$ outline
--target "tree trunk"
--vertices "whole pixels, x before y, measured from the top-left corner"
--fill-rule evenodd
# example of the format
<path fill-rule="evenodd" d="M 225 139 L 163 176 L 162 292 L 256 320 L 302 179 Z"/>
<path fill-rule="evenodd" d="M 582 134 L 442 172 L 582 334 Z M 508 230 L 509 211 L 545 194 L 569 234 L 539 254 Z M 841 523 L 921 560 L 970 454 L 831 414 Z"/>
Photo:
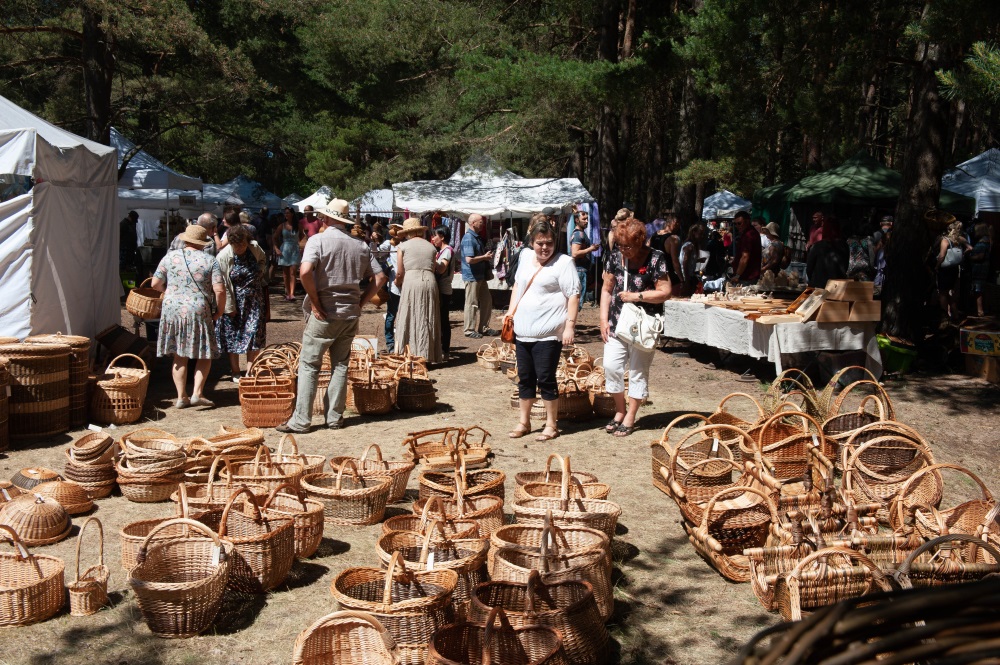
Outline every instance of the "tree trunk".
<path fill-rule="evenodd" d="M 598 142 L 596 160 L 598 179 L 597 197 L 601 210 L 609 220 L 621 206 L 622 198 L 619 165 L 619 120 L 616 109 L 607 104 L 601 108 L 598 129 Z M 619 54 L 619 2 L 615 0 L 604 0 L 600 28 L 599 57 L 610 62 L 616 62 Z"/>
<path fill-rule="evenodd" d="M 884 330 L 891 335 L 914 341 L 922 340 L 924 324 L 924 304 L 931 294 L 932 276 L 924 263 L 932 240 L 924 215 L 937 209 L 943 172 L 949 114 L 947 102 L 940 96 L 936 71 L 949 66 L 941 44 L 931 42 L 918 44 L 913 83 L 912 105 L 909 116 L 908 148 L 903 163 L 901 188 L 892 235 L 886 251 L 886 276 L 882 298 Z"/>
<path fill-rule="evenodd" d="M 112 85 L 115 68 L 115 51 L 113 41 L 102 28 L 100 24 L 101 17 L 85 6 L 81 11 L 83 22 L 83 39 L 82 46 L 83 76 L 87 109 L 86 132 L 89 139 L 105 144 L 110 144 L 110 129 L 112 122 Z"/>

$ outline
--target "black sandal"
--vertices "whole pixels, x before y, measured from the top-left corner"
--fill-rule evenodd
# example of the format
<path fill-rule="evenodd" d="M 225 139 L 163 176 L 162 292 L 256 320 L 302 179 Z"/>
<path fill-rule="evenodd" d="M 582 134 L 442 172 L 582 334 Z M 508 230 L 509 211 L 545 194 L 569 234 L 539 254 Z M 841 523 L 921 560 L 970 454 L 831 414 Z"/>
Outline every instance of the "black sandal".
<path fill-rule="evenodd" d="M 631 435 L 635 431 L 636 427 L 635 425 L 631 426 L 625 426 L 620 423 L 611 436 L 618 438 L 623 438 Z"/>
<path fill-rule="evenodd" d="M 611 419 L 604 427 L 604 431 L 609 434 L 613 434 L 621 425 L 622 421 Z"/>

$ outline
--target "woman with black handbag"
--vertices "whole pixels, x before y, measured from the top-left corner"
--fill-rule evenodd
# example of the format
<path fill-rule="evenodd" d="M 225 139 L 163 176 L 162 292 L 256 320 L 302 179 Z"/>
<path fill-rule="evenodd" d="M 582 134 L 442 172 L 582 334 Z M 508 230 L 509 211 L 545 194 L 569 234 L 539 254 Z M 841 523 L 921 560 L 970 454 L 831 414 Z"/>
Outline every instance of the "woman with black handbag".
<path fill-rule="evenodd" d="M 662 252 L 646 247 L 646 229 L 644 224 L 634 218 L 620 222 L 616 230 L 616 245 L 605 262 L 601 303 L 601 335 L 605 343 L 604 354 L 605 388 L 615 401 L 616 415 L 605 426 L 605 431 L 617 437 L 629 436 L 634 430 L 638 409 L 647 394 L 647 377 L 655 351 L 655 343 L 650 349 L 638 343 L 635 334 L 628 335 L 626 331 L 619 331 L 619 321 L 627 304 L 638 306 L 637 316 L 654 316 L 663 312 L 662 304 L 671 297 L 671 287 L 666 258 Z M 627 369 L 629 374 L 628 399 L 626 405 L 624 375 Z"/>
<path fill-rule="evenodd" d="M 175 407 L 204 406 L 211 407 L 215 404 L 203 395 L 212 360 L 220 356 L 214 324 L 225 310 L 226 296 L 222 272 L 215 257 L 201 250 L 213 241 L 208 237 L 206 229 L 198 225 L 191 225 L 179 236 L 185 244 L 182 248 L 169 251 L 160 262 L 154 274 L 151 287 L 164 293 L 157 347 L 157 356 L 173 355 L 172 377 L 177 391 Z M 189 398 L 186 388 L 187 368 L 190 357 L 196 359 L 193 391 Z"/>
<path fill-rule="evenodd" d="M 532 431 L 530 419 L 531 409 L 539 391 L 545 407 L 546 423 L 536 441 L 547 441 L 558 437 L 557 418 L 558 390 L 556 372 L 563 346 L 574 342 L 580 295 L 580 283 L 573 260 L 567 255 L 555 253 L 557 230 L 543 214 L 535 214 L 529 225 L 527 243 L 520 253 L 515 283 L 511 296 L 512 307 L 505 317 L 505 328 L 513 324 L 518 374 L 519 423 L 509 434 L 510 438 L 521 438 Z"/>

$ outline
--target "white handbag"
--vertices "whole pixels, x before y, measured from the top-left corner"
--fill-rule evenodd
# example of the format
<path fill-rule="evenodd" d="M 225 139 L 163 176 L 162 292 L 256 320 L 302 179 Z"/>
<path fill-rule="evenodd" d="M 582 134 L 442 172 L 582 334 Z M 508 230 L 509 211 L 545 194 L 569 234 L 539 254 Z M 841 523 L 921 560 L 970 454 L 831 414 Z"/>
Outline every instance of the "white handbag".
<path fill-rule="evenodd" d="M 657 345 L 664 328 L 663 315 L 651 315 L 638 305 L 634 303 L 624 303 L 615 330 L 615 336 L 624 343 L 639 348 L 652 351 Z M 623 268 L 625 272 L 625 289 L 628 290 L 629 281 L 627 268 L 625 268 L 623 256 Z"/>

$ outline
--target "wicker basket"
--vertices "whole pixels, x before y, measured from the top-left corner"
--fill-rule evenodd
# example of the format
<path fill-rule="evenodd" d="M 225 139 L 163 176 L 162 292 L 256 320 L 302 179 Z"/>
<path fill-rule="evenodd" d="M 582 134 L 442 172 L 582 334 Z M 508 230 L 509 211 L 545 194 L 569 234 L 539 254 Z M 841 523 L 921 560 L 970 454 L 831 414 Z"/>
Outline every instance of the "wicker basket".
<path fill-rule="evenodd" d="M 331 586 L 331 592 L 343 610 L 367 611 L 377 618 L 393 637 L 398 647 L 402 664 L 417 665 L 424 663 L 427 655 L 427 646 L 435 632 L 454 621 L 454 610 L 452 606 L 452 594 L 458 582 L 458 574 L 453 570 L 439 569 L 416 572 L 408 570 L 400 552 L 394 552 L 386 569 L 372 568 L 347 568 L 338 575 Z"/>
<path fill-rule="evenodd" d="M 0 510 L 2 510 L 3 505 L 23 494 L 23 492 L 20 488 L 9 481 L 0 481 Z"/>
<path fill-rule="evenodd" d="M 395 370 L 394 377 L 397 383 L 396 396 L 396 403 L 400 410 L 411 412 L 430 412 L 435 410 L 437 404 L 436 391 L 434 387 L 434 381 L 429 378 L 425 367 L 415 366 L 419 368 L 415 373 L 414 364 L 403 364 Z"/>
<path fill-rule="evenodd" d="M 249 489 L 260 504 L 269 494 L 269 488 L 261 484 L 255 483 L 245 483 L 239 486 L 231 482 L 222 483 L 217 481 L 219 465 L 229 465 L 230 460 L 222 456 L 216 456 L 213 460 L 207 476 L 207 483 L 185 483 L 186 499 L 194 510 L 222 510 L 225 506 L 233 492 L 242 487 Z M 181 488 L 177 486 L 176 491 L 172 491 L 168 498 L 176 503 L 181 503 L 183 498 Z"/>
<path fill-rule="evenodd" d="M 276 427 L 288 421 L 294 412 L 296 397 L 293 392 L 260 392 L 258 393 L 241 393 L 240 398 L 242 421 L 246 427 Z"/>
<path fill-rule="evenodd" d="M 403 447 L 409 448 L 411 458 L 415 462 L 419 462 L 427 470 L 454 470 L 459 450 L 464 457 L 467 469 L 479 468 L 488 465 L 488 457 L 492 450 L 486 442 L 490 436 L 489 432 L 479 426 L 469 428 L 453 427 L 444 427 L 409 433 L 402 443 Z M 481 434 L 479 441 L 470 441 L 470 436 L 476 433 Z"/>
<path fill-rule="evenodd" d="M 350 381 L 353 394 L 355 411 L 362 415 L 379 415 L 390 413 L 395 405 L 396 393 L 396 382 L 392 380 L 388 381 L 380 380 L 374 375 L 374 371 L 370 370 L 368 381 Z"/>
<path fill-rule="evenodd" d="M 272 370 L 275 375 L 295 378 L 297 374 L 300 346 L 287 344 L 270 345 L 264 348 L 257 356 L 248 368 L 248 375 L 255 375 L 257 371 L 266 368 Z"/>
<path fill-rule="evenodd" d="M 89 432 L 73 442 L 66 451 L 71 461 L 78 465 L 92 465 L 110 462 L 113 458 L 115 453 L 115 443 L 114 438 L 104 432 Z"/>
<path fill-rule="evenodd" d="M 78 515 L 90 511 L 94 505 L 85 488 L 75 483 L 66 481 L 50 481 L 38 485 L 32 490 L 35 494 L 51 498 L 57 501 L 66 511 L 70 515 Z"/>
<path fill-rule="evenodd" d="M 564 419 L 584 420 L 588 419 L 594 415 L 589 393 L 586 387 L 582 387 L 576 379 L 569 378 L 559 384 L 558 388 L 557 409 L 557 418 Z"/>
<path fill-rule="evenodd" d="M 491 370 L 498 370 L 500 366 L 500 357 L 497 342 L 500 340 L 495 340 L 488 344 L 481 345 L 477 352 L 477 363 L 484 368 Z"/>
<path fill-rule="evenodd" d="M 823 433 L 836 451 L 832 460 L 840 471 L 843 471 L 843 455 L 842 446 L 859 430 L 867 425 L 885 420 L 886 416 L 883 402 L 870 394 L 863 399 L 857 411 L 843 413 L 839 407 L 836 413 L 823 422 Z M 869 403 L 874 404 L 876 412 L 867 411 L 867 407 Z"/>
<path fill-rule="evenodd" d="M 261 510 L 266 516 L 292 518 L 294 527 L 294 549 L 296 558 L 309 558 L 317 551 L 322 540 L 324 527 L 324 505 L 318 501 L 307 499 L 301 489 L 290 484 L 283 484 L 273 489 L 261 506 Z"/>
<path fill-rule="evenodd" d="M 559 552 L 564 555 L 575 555 L 595 551 L 603 551 L 610 566 L 611 560 L 610 541 L 605 533 L 590 528 L 577 526 L 557 527 L 551 524 L 551 517 L 540 525 L 527 525 L 519 524 L 505 525 L 493 533 L 490 538 L 491 546 L 487 561 L 490 576 L 494 575 L 496 553 L 502 548 L 523 549 L 534 552 L 540 551 L 543 538 L 550 538 L 558 544 Z"/>
<path fill-rule="evenodd" d="M 46 620 L 59 612 L 65 600 L 63 561 L 55 557 L 28 553 L 15 529 L 5 525 L 0 525 L 0 532 L 3 538 L 10 541 L 15 553 L 0 553 L 0 626 L 26 625 Z"/>
<path fill-rule="evenodd" d="M 746 549 L 764 546 L 772 527 L 777 525 L 778 518 L 776 506 L 764 491 L 748 486 L 739 486 L 722 490 L 710 498 L 704 507 L 700 524 L 693 527 L 684 525 L 696 550 L 727 579 L 736 582 L 747 582 L 750 576 L 749 563 L 744 553 Z"/>
<path fill-rule="evenodd" d="M 0 360 L 6 361 L 9 378 L 10 393 L 7 402 L 9 439 L 14 440 L 41 438 L 63 433 L 69 429 L 70 388 L 70 356 L 73 348 L 68 344 L 9 344 L 0 346 Z"/>
<path fill-rule="evenodd" d="M 137 521 L 127 524 L 120 530 L 119 534 L 121 549 L 121 566 L 127 572 L 137 565 L 138 553 L 149 534 L 157 527 L 166 522 L 176 518 L 193 519 L 208 526 L 209 522 L 203 518 L 207 514 L 203 511 L 192 513 L 189 508 L 185 487 L 182 483 L 179 487 L 180 499 L 176 514 L 173 516 Z M 176 524 L 171 527 L 157 532 L 157 541 L 164 540 L 180 536 L 186 537 L 190 533 L 190 529 L 183 524 Z"/>
<path fill-rule="evenodd" d="M 383 476 L 388 477 L 393 481 L 388 501 L 395 502 L 404 498 L 410 475 L 416 464 L 411 461 L 389 461 L 383 460 L 381 448 L 373 443 L 364 450 L 360 458 L 342 457 L 335 457 L 330 460 L 330 466 L 334 472 L 338 472 L 343 462 L 352 459 L 362 476 Z M 369 460 L 368 455 L 374 450 L 374 458 Z"/>
<path fill-rule="evenodd" d="M 139 286 L 130 290 L 125 303 L 126 310 L 138 319 L 158 319 L 161 313 L 163 292 L 147 286 L 153 279 L 147 278 Z"/>
<path fill-rule="evenodd" d="M 130 424 L 136 422 L 141 418 L 143 407 L 143 392 L 140 378 L 117 374 L 103 374 L 97 381 L 91 400 L 91 417 L 94 421 L 115 425 Z"/>
<path fill-rule="evenodd" d="M 326 524 L 368 525 L 380 522 L 384 516 L 385 508 L 392 485 L 392 479 L 384 476 L 361 476 L 352 460 L 348 460 L 342 464 L 337 474 L 311 474 L 302 478 L 301 485 L 307 496 L 323 504 Z M 350 477 L 344 478 L 345 470 L 350 470 Z"/>
<path fill-rule="evenodd" d="M 148 389 L 150 373 L 145 361 L 141 357 L 128 353 L 117 355 L 110 363 L 105 370 L 105 374 L 117 374 L 123 376 L 128 376 L 137 378 L 140 382 L 140 402 L 144 401 Z M 121 366 L 120 363 L 124 359 L 130 359 L 138 364 L 140 367 Z"/>
<path fill-rule="evenodd" d="M 414 513 L 394 516 L 387 519 L 383 523 L 382 535 L 387 534 L 392 531 L 411 531 L 426 535 L 430 533 L 432 538 L 450 539 L 479 538 L 479 526 L 476 521 L 467 519 L 453 519 L 444 516 L 445 510 L 440 497 L 433 497 L 424 503 L 420 514 Z M 438 524 L 435 529 L 430 528 L 435 525 L 435 520 Z"/>
<path fill-rule="evenodd" d="M 237 485 L 249 483 L 264 486 L 269 491 L 277 487 L 288 483 L 297 488 L 303 474 L 303 466 L 298 462 L 273 462 L 266 447 L 259 447 L 253 460 L 233 461 L 227 463 L 219 475 L 228 484 Z"/>
<path fill-rule="evenodd" d="M 562 480 L 563 469 L 570 466 L 569 455 L 565 458 L 558 454 L 552 453 L 548 457 L 543 471 L 533 472 L 520 472 L 515 475 L 515 483 L 519 486 L 529 483 L 543 483 L 560 484 Z M 593 474 L 583 471 L 571 470 L 571 477 L 583 483 L 591 483 L 598 482 L 598 478 Z M 555 460 L 559 463 L 559 469 L 552 470 L 552 464 Z"/>
<path fill-rule="evenodd" d="M 480 584 L 474 591 L 469 611 L 469 621 L 484 623 L 489 620 L 490 611 L 497 607 L 502 608 L 515 628 L 541 626 L 556 629 L 562 640 L 567 659 L 575 665 L 598 665 L 606 661 L 609 641 L 608 633 L 597 607 L 592 585 L 585 581 L 564 581 L 545 584 L 537 571 L 531 571 L 527 583 L 499 581 Z"/>
<path fill-rule="evenodd" d="M 939 586 L 949 584 L 963 584 L 980 580 L 989 575 L 997 575 L 1000 571 L 1000 550 L 990 542 L 965 534 L 950 534 L 931 539 L 913 551 L 899 567 L 894 576 L 899 585 L 903 588 Z M 986 563 L 980 553 L 987 553 L 992 562 Z"/>
<path fill-rule="evenodd" d="M 303 466 L 303 475 L 317 473 L 321 473 L 327 461 L 325 455 L 309 454 L 303 454 L 299 452 L 298 446 L 295 437 L 291 434 L 283 434 L 279 441 L 276 451 L 272 459 L 276 462 L 297 462 Z"/>
<path fill-rule="evenodd" d="M 339 611 L 324 616 L 301 633 L 295 641 L 292 665 L 329 665 L 336 663 L 355 665 L 399 665 L 401 661 L 395 642 L 387 630 L 371 615 L 353 611 Z"/>
<path fill-rule="evenodd" d="M 397 552 L 410 569 L 423 571 L 445 569 L 454 571 L 459 577 L 453 589 L 453 602 L 458 618 L 462 619 L 474 588 L 486 579 L 486 555 L 489 545 L 488 541 L 480 538 L 462 539 L 448 539 L 439 531 L 439 538 L 432 537 L 431 533 L 439 528 L 436 522 L 425 534 L 403 531 L 394 531 L 381 536 L 377 541 L 376 550 L 383 566 L 388 566 Z"/>
<path fill-rule="evenodd" d="M 890 591 L 892 587 L 886 575 L 865 555 L 853 550 L 841 547 L 829 547 L 813 553 L 802 559 L 790 573 L 778 578 L 775 590 L 775 605 L 786 620 L 797 621 L 802 619 L 804 611 L 811 611 L 843 600 L 867 595 L 876 590 Z"/>
<path fill-rule="evenodd" d="M 750 430 L 753 426 L 763 421 L 766 415 L 764 410 L 756 400 L 755 398 L 745 393 L 732 393 L 721 400 L 715 411 L 708 418 L 709 423 L 714 424 L 721 424 L 733 426 L 746 431 Z M 757 412 L 751 419 L 743 417 L 726 410 L 727 403 L 735 399 L 742 399 L 750 402 Z"/>
<path fill-rule="evenodd" d="M 30 490 L 40 484 L 64 479 L 55 471 L 45 467 L 22 468 L 11 477 L 12 484 L 23 490 Z"/>
<path fill-rule="evenodd" d="M 21 541 L 28 546 L 38 546 L 56 543 L 67 537 L 71 529 L 70 517 L 63 507 L 54 499 L 32 494 L 24 494 L 3 505 L 3 509 L 0 513 L 0 525 L 7 526 L 17 532 Z"/>
<path fill-rule="evenodd" d="M 456 488 L 460 485 L 462 494 L 469 498 L 486 494 L 491 494 L 505 500 L 505 484 L 506 476 L 502 471 L 495 469 L 484 469 L 468 471 L 464 465 L 464 458 L 459 454 L 457 467 L 451 472 L 423 471 L 419 477 L 419 498 L 425 498 L 432 496 L 438 496 L 451 498 L 457 496 L 458 492 Z"/>
<path fill-rule="evenodd" d="M 927 539 L 952 534 L 978 535 L 986 517 L 996 504 L 992 494 L 980 478 L 969 469 L 957 465 L 941 463 L 922 468 L 907 479 L 891 502 L 889 509 L 889 524 L 897 531 L 906 526 L 908 513 L 913 515 L 913 525 L 921 536 Z M 946 470 L 955 471 L 969 479 L 980 492 L 980 497 L 946 507 L 938 506 L 944 499 L 944 479 L 941 472 Z"/>
<path fill-rule="evenodd" d="M 520 500 L 539 497 L 556 497 L 561 496 L 561 486 L 564 478 L 568 479 L 570 487 L 569 492 L 571 498 L 590 498 L 607 499 L 610 492 L 610 486 L 598 482 L 595 475 L 583 472 L 573 472 L 571 468 L 570 456 L 563 457 L 557 454 L 550 454 L 546 462 L 545 472 L 524 472 L 517 474 L 516 480 L 515 500 Z M 551 464 L 555 459 L 559 460 L 561 471 L 551 472 Z"/>
<path fill-rule="evenodd" d="M 436 502 L 434 507 L 430 508 L 430 516 L 434 519 L 468 520 L 475 522 L 478 526 L 479 537 L 487 537 L 502 526 L 505 521 L 503 511 L 504 501 L 495 495 L 487 494 L 466 498 L 460 492 L 455 498 L 448 498 L 435 496 L 415 501 L 413 505 L 413 513 L 422 514 L 430 502 Z"/>
<path fill-rule="evenodd" d="M 103 527 L 100 521 L 94 517 L 90 517 L 83 524 L 78 535 L 76 551 L 76 578 L 74 582 L 68 585 L 70 612 L 72 616 L 86 616 L 97 612 L 108 603 L 107 589 L 110 571 L 104 562 L 104 542 Z M 81 548 L 85 531 L 92 522 L 96 527 L 98 535 L 98 563 L 86 569 L 81 576 L 80 570 L 81 560 Z"/>
<path fill-rule="evenodd" d="M 91 337 L 65 335 L 60 332 L 55 334 L 36 335 L 24 339 L 25 343 L 58 344 L 69 344 L 71 348 L 69 364 L 69 395 L 70 399 L 69 416 L 69 423 L 71 427 L 85 425 L 88 420 L 88 381 L 91 369 L 90 353 L 92 342 Z"/>
<path fill-rule="evenodd" d="M 569 499 L 568 478 L 564 478 L 561 488 L 561 496 L 557 498 L 532 498 L 514 502 L 513 509 L 517 523 L 530 524 L 542 524 L 550 510 L 552 523 L 558 526 L 583 526 L 596 529 L 606 534 L 608 538 L 613 540 L 618 518 L 622 512 L 618 504 L 610 501 L 594 499 Z"/>
<path fill-rule="evenodd" d="M 277 392 L 288 393 L 296 393 L 297 385 L 290 375 L 277 375 L 273 369 L 265 366 L 256 368 L 239 382 L 239 395 L 264 392 L 271 393 Z"/>
<path fill-rule="evenodd" d="M 835 374 L 821 392 L 816 396 L 816 403 L 825 419 L 836 412 L 833 407 L 835 399 L 842 389 L 842 382 L 847 374 L 853 372 L 862 377 L 862 379 L 878 384 L 877 378 L 872 374 L 866 368 L 858 366 L 850 366 L 841 369 Z"/>
<path fill-rule="evenodd" d="M 883 507 L 877 512 L 880 523 L 889 525 L 891 501 L 911 476 L 926 467 L 933 465 L 933 458 L 928 450 L 910 439 L 897 436 L 882 436 L 867 441 L 856 448 L 849 444 L 843 448 L 844 472 L 842 482 L 843 494 L 858 503 L 879 503 Z M 941 493 L 931 491 L 915 499 L 918 504 L 935 505 L 940 501 Z M 931 490 L 941 486 L 939 482 L 932 485 L 922 484 L 924 490 Z"/>
<path fill-rule="evenodd" d="M 209 628 L 221 606 L 234 554 L 234 544 L 222 539 L 212 530 L 201 523 L 188 519 L 179 518 L 162 522 L 149 532 L 137 555 L 138 563 L 129 573 L 128 582 L 136 596 L 140 611 L 153 634 L 163 637 L 192 637 Z M 190 533 L 153 544 L 153 539 L 158 531 L 172 528 L 177 525 L 185 525 L 198 536 Z"/>
<path fill-rule="evenodd" d="M 512 627 L 502 609 L 494 608 L 489 615 L 485 627 L 471 623 L 463 623 L 449 626 L 437 632 L 430 644 L 427 665 L 566 665 L 568 661 L 562 647 L 562 641 L 557 631 L 551 628 L 536 626 L 517 629 Z M 499 630 L 494 626 L 499 618 Z"/>

